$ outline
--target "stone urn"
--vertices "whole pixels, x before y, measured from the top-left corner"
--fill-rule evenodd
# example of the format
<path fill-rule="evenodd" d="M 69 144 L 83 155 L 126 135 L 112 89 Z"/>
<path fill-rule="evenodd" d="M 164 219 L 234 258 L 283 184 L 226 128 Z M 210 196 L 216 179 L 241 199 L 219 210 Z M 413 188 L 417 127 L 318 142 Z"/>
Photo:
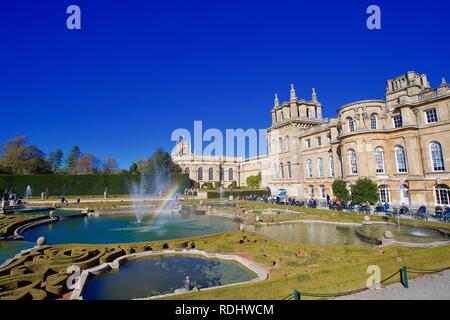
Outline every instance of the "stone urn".
<path fill-rule="evenodd" d="M 46 238 L 44 237 L 39 237 L 36 242 L 38 246 L 41 246 L 45 244 L 46 242 Z"/>
<path fill-rule="evenodd" d="M 370 217 L 366 215 L 365 217 L 364 215 L 364 221 L 368 222 L 369 220 L 370 222 Z"/>
<path fill-rule="evenodd" d="M 383 234 L 386 239 L 392 239 L 393 237 L 393 233 L 390 231 L 385 231 L 384 234 Z"/>
<path fill-rule="evenodd" d="M 244 224 L 240 224 L 239 229 L 240 231 L 244 232 L 246 228 Z"/>

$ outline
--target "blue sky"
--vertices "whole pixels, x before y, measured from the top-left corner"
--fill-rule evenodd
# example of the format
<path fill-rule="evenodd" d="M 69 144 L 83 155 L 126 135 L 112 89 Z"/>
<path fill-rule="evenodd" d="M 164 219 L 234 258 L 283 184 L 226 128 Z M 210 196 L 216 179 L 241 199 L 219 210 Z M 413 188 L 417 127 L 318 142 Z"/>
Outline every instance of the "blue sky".
<path fill-rule="evenodd" d="M 316 88 L 326 116 L 333 117 L 341 105 L 357 100 L 383 98 L 386 80 L 411 70 L 428 74 L 432 86 L 438 86 L 443 75 L 450 79 L 449 0 L 413 1 L 300 1 L 296 0 L 250 1 L 177 1 L 35 0 L 16 0 L 3 3 L 0 12 L 0 106 L 3 114 L 0 135 L 0 143 L 12 136 L 26 134 L 31 142 L 47 153 L 59 147 L 67 153 L 74 144 L 78 144 L 83 152 L 91 152 L 101 158 L 111 155 L 126 169 L 133 161 L 147 157 L 159 146 L 171 150 L 170 133 L 177 128 L 192 129 L 194 120 L 203 120 L 203 128 L 265 128 L 269 126 L 274 93 L 278 92 L 282 101 L 288 100 L 290 82 L 295 84 L 298 97 L 310 97 L 312 87 Z M 80 6 L 82 14 L 82 30 L 70 31 L 66 28 L 66 8 L 73 3 Z M 382 13 L 382 30 L 371 31 L 366 28 L 366 9 L 371 4 L 380 5 Z"/>

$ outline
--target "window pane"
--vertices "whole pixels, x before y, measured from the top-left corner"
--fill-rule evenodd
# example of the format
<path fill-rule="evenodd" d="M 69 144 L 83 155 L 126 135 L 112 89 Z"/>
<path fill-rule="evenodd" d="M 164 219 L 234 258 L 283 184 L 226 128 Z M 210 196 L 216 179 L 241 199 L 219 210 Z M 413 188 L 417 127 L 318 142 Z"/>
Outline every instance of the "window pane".
<path fill-rule="evenodd" d="M 433 169 L 435 171 L 443 171 L 445 170 L 441 146 L 439 143 L 432 142 L 430 146 Z"/>
<path fill-rule="evenodd" d="M 399 174 L 400 173 L 406 173 L 407 171 L 406 160 L 404 150 L 402 147 L 396 147 L 395 151 L 396 155 L 397 166 Z"/>

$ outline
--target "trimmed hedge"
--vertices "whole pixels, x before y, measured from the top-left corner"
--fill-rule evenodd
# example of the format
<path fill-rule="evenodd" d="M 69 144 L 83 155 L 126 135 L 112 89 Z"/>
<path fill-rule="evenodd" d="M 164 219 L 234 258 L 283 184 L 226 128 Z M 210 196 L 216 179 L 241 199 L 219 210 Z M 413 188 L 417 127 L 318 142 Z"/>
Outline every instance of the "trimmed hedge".
<path fill-rule="evenodd" d="M 241 196 L 245 197 L 247 196 L 254 195 L 260 197 L 264 196 L 268 196 L 272 195 L 270 189 L 257 189 L 253 190 L 233 190 L 232 192 L 227 190 L 224 190 L 223 195 L 224 198 L 228 198 L 230 195 L 237 196 Z M 220 192 L 218 191 L 208 191 L 207 194 L 207 198 L 210 199 L 216 199 L 220 198 Z"/>
<path fill-rule="evenodd" d="M 33 195 L 36 196 L 46 192 L 48 196 L 59 196 L 63 195 L 67 196 L 74 195 L 102 195 L 107 187 L 107 191 L 108 195 L 120 195 L 129 193 L 129 186 L 133 183 L 140 183 L 141 176 L 137 174 L 126 174 L 108 175 L 102 174 L 96 175 L 93 174 L 89 175 L 0 175 L 0 192 L 7 190 L 11 190 L 21 196 L 23 196 L 28 185 L 31 186 Z M 189 177 L 185 174 L 174 174 L 171 174 L 171 181 L 178 184 L 181 190 L 189 186 Z"/>

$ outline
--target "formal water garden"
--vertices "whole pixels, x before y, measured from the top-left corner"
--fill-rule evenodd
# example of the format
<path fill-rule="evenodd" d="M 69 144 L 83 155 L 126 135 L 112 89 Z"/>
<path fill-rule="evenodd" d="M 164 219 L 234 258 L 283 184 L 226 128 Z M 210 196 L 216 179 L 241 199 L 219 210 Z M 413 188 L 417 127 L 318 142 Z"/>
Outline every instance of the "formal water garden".
<path fill-rule="evenodd" d="M 311 208 L 291 207 L 256 201 L 244 201 L 219 195 L 217 199 L 204 200 L 183 195 L 178 184 L 168 181 L 158 190 L 146 190 L 144 180 L 136 180 L 128 185 L 128 195 L 108 196 L 106 188 L 103 195 L 79 197 L 67 196 L 64 202 L 57 198 L 41 199 L 33 195 L 33 185 L 26 185 L 27 198 L 19 205 L 7 206 L 0 218 L 0 299 L 77 299 L 94 300 L 139 299 L 247 299 L 257 293 L 266 299 L 279 299 L 298 286 L 323 291 L 357 287 L 365 278 L 367 264 L 376 262 L 387 272 L 397 268 L 406 261 L 417 266 L 440 267 L 449 263 L 450 258 L 448 225 L 436 222 L 411 220 Z M 189 290 L 185 288 L 189 276 Z"/>

